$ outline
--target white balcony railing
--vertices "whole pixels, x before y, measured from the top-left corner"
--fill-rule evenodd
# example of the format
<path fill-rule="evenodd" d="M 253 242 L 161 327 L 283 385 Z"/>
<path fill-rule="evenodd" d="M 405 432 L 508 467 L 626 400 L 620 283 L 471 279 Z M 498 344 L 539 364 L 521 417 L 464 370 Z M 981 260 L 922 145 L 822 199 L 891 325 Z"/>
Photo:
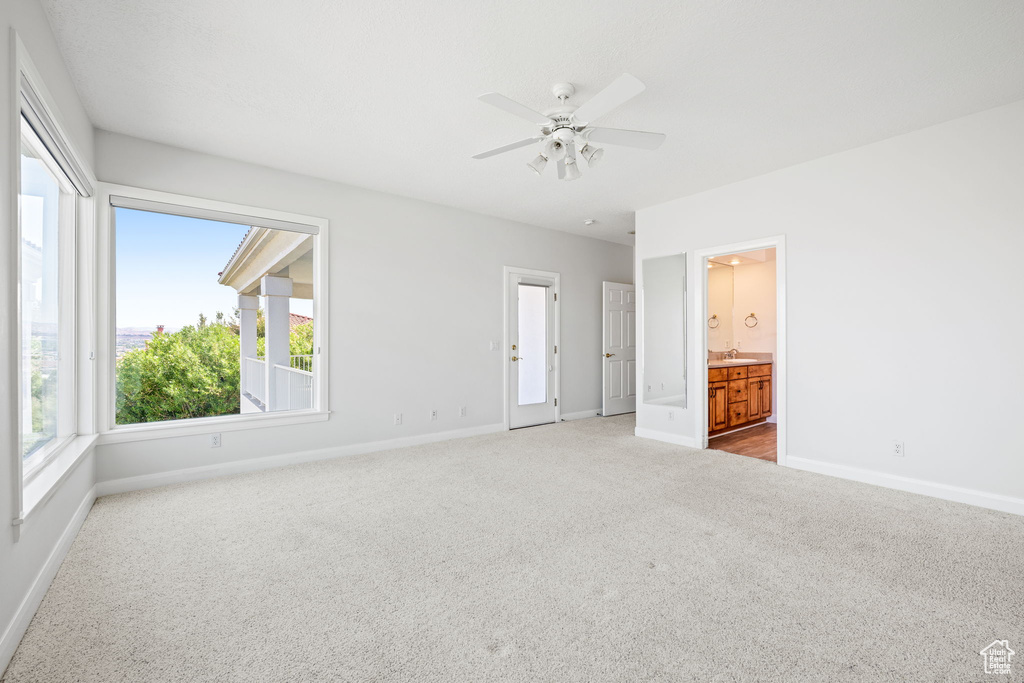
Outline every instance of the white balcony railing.
<path fill-rule="evenodd" d="M 298 410 L 310 409 L 313 405 L 313 388 L 312 356 L 290 356 L 290 367 L 278 364 L 273 366 L 271 380 L 275 389 L 274 406 L 269 407 L 265 357 L 245 357 L 242 379 L 242 393 L 246 394 L 258 403 L 258 409 L 265 411 Z"/>
<path fill-rule="evenodd" d="M 242 391 L 250 396 L 261 404 L 265 406 L 266 402 L 266 384 L 265 361 L 261 358 L 246 357 L 244 366 L 242 380 Z"/>
<path fill-rule="evenodd" d="M 276 401 L 275 410 L 302 410 L 312 408 L 313 402 L 313 376 L 312 372 L 279 365 L 274 365 L 274 377 L 276 393 Z"/>

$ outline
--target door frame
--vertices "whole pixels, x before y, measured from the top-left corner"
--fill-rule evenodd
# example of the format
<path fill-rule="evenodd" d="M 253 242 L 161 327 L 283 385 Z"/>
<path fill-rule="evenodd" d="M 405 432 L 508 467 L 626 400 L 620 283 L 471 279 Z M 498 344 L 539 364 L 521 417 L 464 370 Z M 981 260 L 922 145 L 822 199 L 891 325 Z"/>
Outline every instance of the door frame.
<path fill-rule="evenodd" d="M 554 307 L 554 316 L 553 345 L 560 347 L 560 273 L 504 265 L 502 272 L 503 280 L 503 339 L 502 343 L 503 361 L 503 423 L 505 431 L 510 429 L 510 415 L 511 405 L 509 400 L 511 363 L 510 316 L 510 291 L 509 282 L 512 275 L 553 279 Z M 554 353 L 554 390 L 555 406 L 554 423 L 561 422 L 561 407 L 557 401 L 561 397 L 560 386 L 560 360 L 562 353 Z"/>
<path fill-rule="evenodd" d="M 702 448 L 708 448 L 708 399 L 706 390 L 708 379 L 708 332 L 706 322 L 709 315 L 707 298 L 708 288 L 707 262 L 709 258 L 748 251 L 772 248 L 776 249 L 776 295 L 777 317 L 775 375 L 772 388 L 776 395 L 777 415 L 777 465 L 787 466 L 788 453 L 787 364 L 786 330 L 786 242 L 784 234 L 750 241 L 728 244 L 694 251 L 694 263 L 699 272 L 694 279 L 695 293 L 694 313 L 690 323 L 701 332 L 695 336 L 697 341 L 692 358 L 693 367 L 700 368 L 698 394 L 702 396 L 697 405 L 697 432 Z"/>

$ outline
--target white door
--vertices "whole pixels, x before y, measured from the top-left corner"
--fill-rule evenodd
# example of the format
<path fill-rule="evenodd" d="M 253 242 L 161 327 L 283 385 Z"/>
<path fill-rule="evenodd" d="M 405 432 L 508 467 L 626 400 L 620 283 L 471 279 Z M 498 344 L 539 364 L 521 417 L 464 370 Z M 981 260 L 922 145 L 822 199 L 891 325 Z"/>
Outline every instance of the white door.
<path fill-rule="evenodd" d="M 634 285 L 609 282 L 603 282 L 603 389 L 602 412 L 604 416 L 635 412 L 636 408 L 636 296 Z"/>
<path fill-rule="evenodd" d="M 556 422 L 557 409 L 556 320 L 555 311 L 557 295 L 554 278 L 511 272 L 508 280 L 509 312 L 508 384 L 509 428 L 517 428 Z"/>

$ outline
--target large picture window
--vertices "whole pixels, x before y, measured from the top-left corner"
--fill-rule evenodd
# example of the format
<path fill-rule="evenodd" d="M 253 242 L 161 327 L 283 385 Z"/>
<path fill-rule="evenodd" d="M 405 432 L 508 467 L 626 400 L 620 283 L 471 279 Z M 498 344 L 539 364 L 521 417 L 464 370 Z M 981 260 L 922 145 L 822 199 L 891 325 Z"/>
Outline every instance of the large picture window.
<path fill-rule="evenodd" d="M 319 368 L 317 344 L 315 233 L 223 220 L 220 215 L 185 215 L 186 207 L 159 206 L 111 195 L 114 228 L 115 296 L 114 426 L 254 414 L 316 410 L 317 404 L 316 380 Z"/>
<path fill-rule="evenodd" d="M 74 342 L 72 293 L 74 288 L 72 259 L 74 242 L 76 190 L 27 120 L 21 119 L 20 178 L 18 210 L 20 294 L 20 411 L 19 428 L 24 475 L 29 478 L 43 465 L 59 443 L 74 431 Z"/>

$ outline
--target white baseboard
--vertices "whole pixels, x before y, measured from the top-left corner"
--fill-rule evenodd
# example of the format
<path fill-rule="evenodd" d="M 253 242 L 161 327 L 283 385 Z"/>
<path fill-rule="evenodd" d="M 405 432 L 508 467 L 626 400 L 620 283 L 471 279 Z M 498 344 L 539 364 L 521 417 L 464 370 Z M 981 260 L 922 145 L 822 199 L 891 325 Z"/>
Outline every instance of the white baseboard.
<path fill-rule="evenodd" d="M 0 676 L 5 671 L 40 604 L 87 516 L 97 496 L 95 486 L 88 491 L 59 538 L 47 559 L 39 571 L 29 590 L 0 638 Z"/>
<path fill-rule="evenodd" d="M 588 410 L 569 413 L 562 413 L 560 417 L 562 421 L 569 421 L 596 417 L 600 416 L 600 409 L 598 408 Z"/>
<path fill-rule="evenodd" d="M 637 427 L 634 431 L 635 436 L 660 441 L 691 448 L 701 448 L 697 444 L 695 437 L 684 436 L 650 429 Z"/>
<path fill-rule="evenodd" d="M 914 493 L 1020 515 L 1024 515 L 1024 499 L 970 489 L 875 471 L 803 458 L 789 456 L 786 463 L 788 467 Z"/>
<path fill-rule="evenodd" d="M 504 424 L 493 424 L 476 427 L 432 433 L 387 440 L 297 452 L 266 457 L 233 461 L 203 466 L 97 482 L 96 491 L 98 496 L 102 496 L 168 485 L 303 463 L 420 445 L 505 431 Z"/>

